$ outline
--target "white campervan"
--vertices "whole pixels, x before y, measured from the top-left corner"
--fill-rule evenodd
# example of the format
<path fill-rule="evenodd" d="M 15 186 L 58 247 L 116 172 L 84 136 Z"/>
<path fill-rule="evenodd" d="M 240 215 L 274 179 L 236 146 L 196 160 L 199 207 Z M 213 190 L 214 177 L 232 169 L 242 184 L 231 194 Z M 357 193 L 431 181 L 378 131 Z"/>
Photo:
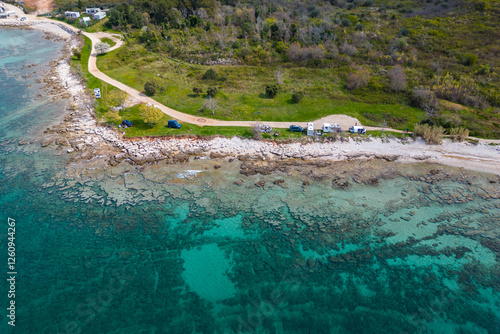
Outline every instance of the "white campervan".
<path fill-rule="evenodd" d="M 309 136 L 313 136 L 314 134 L 314 124 L 312 123 L 308 123 L 307 128 L 307 135 Z"/>
<path fill-rule="evenodd" d="M 323 133 L 327 133 L 340 132 L 342 131 L 339 125 L 335 123 L 324 123 L 322 129 Z"/>
<path fill-rule="evenodd" d="M 349 130 L 351 133 L 366 134 L 366 129 L 361 126 L 351 126 L 349 129 Z"/>

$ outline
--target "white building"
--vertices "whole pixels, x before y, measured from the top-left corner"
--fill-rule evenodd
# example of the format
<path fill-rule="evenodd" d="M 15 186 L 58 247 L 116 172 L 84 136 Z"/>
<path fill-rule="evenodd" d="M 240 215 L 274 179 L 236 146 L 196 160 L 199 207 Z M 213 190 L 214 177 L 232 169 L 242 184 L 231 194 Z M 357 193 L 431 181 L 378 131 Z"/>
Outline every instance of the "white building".
<path fill-rule="evenodd" d="M 84 24 L 85 26 L 89 26 L 91 23 L 91 19 L 88 17 L 82 17 L 84 18 L 80 18 L 80 23 Z"/>
<path fill-rule="evenodd" d="M 67 18 L 76 18 L 80 17 L 80 13 L 78 12 L 72 12 L 68 11 L 64 13 Z"/>
<path fill-rule="evenodd" d="M 90 15 L 94 14 L 101 11 L 100 8 L 86 8 L 86 13 Z"/>
<path fill-rule="evenodd" d="M 98 12 L 94 14 L 93 17 L 94 19 L 99 20 L 100 20 L 106 17 L 106 13 L 104 12 Z"/>

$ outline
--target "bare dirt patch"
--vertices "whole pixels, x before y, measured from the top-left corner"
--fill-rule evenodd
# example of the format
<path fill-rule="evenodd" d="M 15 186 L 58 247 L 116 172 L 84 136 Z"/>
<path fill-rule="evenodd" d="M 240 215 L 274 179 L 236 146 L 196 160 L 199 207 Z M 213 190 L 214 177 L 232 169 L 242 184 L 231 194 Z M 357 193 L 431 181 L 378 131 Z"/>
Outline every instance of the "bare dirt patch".
<path fill-rule="evenodd" d="M 42 14 L 51 12 L 53 9 L 53 0 L 25 0 L 25 5 L 30 8 L 35 8 L 36 10 L 36 14 Z"/>

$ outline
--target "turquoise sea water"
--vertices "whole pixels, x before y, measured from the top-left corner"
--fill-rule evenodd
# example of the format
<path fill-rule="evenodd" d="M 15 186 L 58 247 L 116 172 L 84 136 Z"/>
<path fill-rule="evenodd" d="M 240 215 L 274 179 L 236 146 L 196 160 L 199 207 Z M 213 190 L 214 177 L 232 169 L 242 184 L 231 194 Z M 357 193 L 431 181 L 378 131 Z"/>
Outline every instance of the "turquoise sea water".
<path fill-rule="evenodd" d="M 500 267 L 499 263 L 500 207 L 498 177 L 469 173 L 441 167 L 438 175 L 449 175 L 438 179 L 398 177 L 370 185 L 353 182 L 349 189 L 333 188 L 331 180 L 313 181 L 304 188 L 302 175 L 241 176 L 235 162 L 217 170 L 203 168 L 211 161 L 200 161 L 186 165 L 139 168 L 128 166 L 74 173 L 75 167 L 66 165 L 66 155 L 56 149 L 39 147 L 43 130 L 63 115 L 64 105 L 40 94 L 41 84 L 36 83 L 49 61 L 57 58 L 62 45 L 41 40 L 42 32 L 0 29 L 0 161 L 0 264 L 0 275 L 7 275 L 7 217 L 16 218 L 16 295 L 17 315 L 15 328 L 8 325 L 6 316 L 1 317 L 0 333 L 500 333 Z M 3 279 L 0 309 L 8 307 L 7 285 Z M 180 178 L 186 170 L 204 170 L 192 180 Z M 406 167 L 430 172 L 437 167 L 422 165 Z M 286 189 L 272 184 L 276 178 L 285 179 Z M 267 181 L 264 188 L 250 186 L 258 180 Z M 33 144 L 18 146 L 18 140 L 33 139 Z M 242 186 L 235 186 L 234 180 L 246 180 Z M 21 69 L 32 62 L 39 65 Z"/>

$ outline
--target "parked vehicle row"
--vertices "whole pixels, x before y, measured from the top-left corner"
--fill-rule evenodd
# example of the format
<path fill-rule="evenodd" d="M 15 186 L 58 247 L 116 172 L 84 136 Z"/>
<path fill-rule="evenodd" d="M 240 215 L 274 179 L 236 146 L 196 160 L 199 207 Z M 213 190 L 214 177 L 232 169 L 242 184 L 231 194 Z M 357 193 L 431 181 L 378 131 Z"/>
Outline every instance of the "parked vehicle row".
<path fill-rule="evenodd" d="M 315 132 L 313 123 L 308 123 L 307 128 L 306 134 L 310 136 L 321 134 L 332 133 L 341 133 L 342 131 L 341 127 L 335 123 L 324 123 L 322 127 L 321 132 L 317 130 Z M 357 126 L 351 126 L 348 131 L 352 133 L 366 134 L 366 130 L 364 127 L 355 125 Z M 288 128 L 290 132 L 304 132 L 304 128 L 300 126 L 296 125 L 292 125 Z"/>

